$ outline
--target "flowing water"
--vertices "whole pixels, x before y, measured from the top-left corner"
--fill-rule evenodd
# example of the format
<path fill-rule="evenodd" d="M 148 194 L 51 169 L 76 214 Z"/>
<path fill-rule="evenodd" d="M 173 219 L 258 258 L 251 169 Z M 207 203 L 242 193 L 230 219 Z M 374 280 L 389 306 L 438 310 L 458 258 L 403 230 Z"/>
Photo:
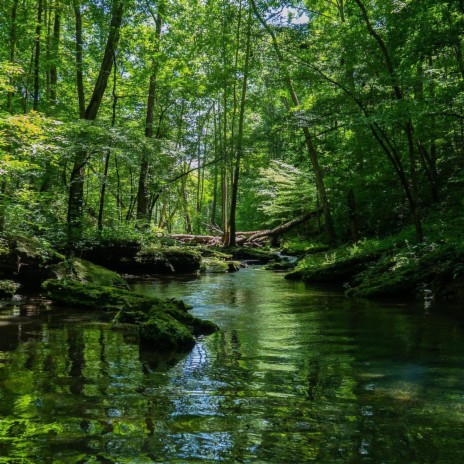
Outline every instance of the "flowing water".
<path fill-rule="evenodd" d="M 0 312 L 0 463 L 271 463 L 451 463 L 464 463 L 464 328 L 461 320 L 437 314 L 444 308 L 429 309 L 409 304 L 350 301 L 335 291 L 311 288 L 301 283 L 284 281 L 281 275 L 251 267 L 234 274 L 158 280 L 134 284 L 134 290 L 147 295 L 181 297 L 194 306 L 193 314 L 218 322 L 223 331 L 199 340 L 194 350 L 182 356 L 161 356 L 155 353 L 139 353 L 136 337 L 110 328 L 93 314 L 33 305 L 5 305 Z"/>

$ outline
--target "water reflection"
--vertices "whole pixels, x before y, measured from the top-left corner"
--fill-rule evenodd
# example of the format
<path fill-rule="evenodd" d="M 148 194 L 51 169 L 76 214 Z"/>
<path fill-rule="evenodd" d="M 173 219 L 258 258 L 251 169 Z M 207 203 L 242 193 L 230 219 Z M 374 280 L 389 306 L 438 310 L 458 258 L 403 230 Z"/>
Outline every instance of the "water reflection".
<path fill-rule="evenodd" d="M 236 274 L 207 276 L 201 279 L 174 279 L 136 284 L 135 291 L 166 297 L 186 297 L 196 315 L 212 319 L 223 327 L 222 331 L 199 341 L 190 354 L 179 356 L 139 351 L 135 334 L 112 330 L 89 313 L 4 308 L 0 313 L 0 454 L 18 462 L 82 462 L 147 463 L 151 462 L 376 463 L 456 463 L 464 460 L 464 372 L 462 327 L 454 321 L 413 307 L 350 301 L 333 292 L 307 288 L 303 284 L 283 281 L 278 275 L 256 269 L 246 269 Z"/>

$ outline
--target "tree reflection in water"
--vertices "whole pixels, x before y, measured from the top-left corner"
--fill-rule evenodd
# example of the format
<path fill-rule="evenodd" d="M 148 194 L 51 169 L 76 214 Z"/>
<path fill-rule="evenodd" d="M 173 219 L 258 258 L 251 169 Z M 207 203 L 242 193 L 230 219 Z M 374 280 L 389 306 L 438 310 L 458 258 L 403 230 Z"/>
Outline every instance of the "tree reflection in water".
<path fill-rule="evenodd" d="M 224 330 L 200 341 L 188 355 L 161 355 L 155 352 L 139 352 L 136 335 L 110 329 L 94 315 L 70 310 L 2 308 L 0 321 L 0 454 L 13 462 L 43 462 L 72 463 L 97 462 L 140 463 L 157 462 L 288 462 L 349 463 L 464 462 L 464 367 L 462 363 L 463 330 L 459 322 L 414 307 L 346 300 L 336 292 L 311 289 L 299 283 L 283 281 L 279 275 L 256 269 L 246 269 L 236 274 L 207 276 L 200 279 L 174 279 L 134 285 L 136 291 L 168 297 L 186 297 L 196 315 L 217 321 Z"/>

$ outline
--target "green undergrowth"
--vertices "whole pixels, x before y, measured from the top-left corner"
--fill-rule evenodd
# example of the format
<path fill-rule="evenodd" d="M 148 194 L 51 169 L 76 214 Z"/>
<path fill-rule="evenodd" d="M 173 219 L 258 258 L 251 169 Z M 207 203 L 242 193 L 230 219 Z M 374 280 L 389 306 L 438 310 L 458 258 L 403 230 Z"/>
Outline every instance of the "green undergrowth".
<path fill-rule="evenodd" d="M 451 291 L 449 285 L 454 282 L 454 288 L 459 288 L 456 282 L 464 276 L 464 227 L 460 218 L 444 221 L 434 218 L 431 225 L 425 224 L 425 241 L 417 244 L 413 227 L 406 228 L 398 234 L 379 239 L 365 239 L 353 245 L 345 245 L 334 249 L 307 255 L 299 261 L 294 271 L 285 276 L 289 279 L 301 279 L 308 282 L 321 283 L 336 283 L 343 284 L 349 296 L 356 297 L 390 297 L 419 295 L 427 291 L 438 297 L 457 297 L 457 291 Z"/>
<path fill-rule="evenodd" d="M 327 244 L 316 242 L 296 240 L 297 239 L 286 240 L 283 244 L 282 242 L 281 250 L 282 254 L 286 255 L 295 256 L 301 256 L 323 252 L 328 251 L 329 247 Z"/>
<path fill-rule="evenodd" d="M 378 260 L 370 265 L 363 271 L 356 275 L 353 280 L 353 286 L 346 291 L 349 296 L 368 297 L 388 297 L 407 294 L 412 295 L 422 292 L 426 289 L 438 296 L 443 292 L 445 287 L 464 272 L 464 247 L 462 243 L 432 243 L 414 245 L 406 244 L 402 248 L 389 251 Z"/>

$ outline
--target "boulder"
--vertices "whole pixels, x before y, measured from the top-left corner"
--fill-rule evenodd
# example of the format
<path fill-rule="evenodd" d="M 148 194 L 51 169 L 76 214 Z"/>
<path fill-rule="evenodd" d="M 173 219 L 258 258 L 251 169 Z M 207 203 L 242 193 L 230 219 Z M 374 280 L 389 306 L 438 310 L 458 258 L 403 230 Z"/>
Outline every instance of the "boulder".
<path fill-rule="evenodd" d="M 54 279 L 67 281 L 72 280 L 83 283 L 90 283 L 95 285 L 115 287 L 124 288 L 128 288 L 127 282 L 117 273 L 103 267 L 79 258 L 70 258 L 52 266 L 51 266 L 50 270 Z"/>
<path fill-rule="evenodd" d="M 209 321 L 202 320 L 191 315 L 187 310 L 188 308 L 183 301 L 172 299 L 163 300 L 154 298 L 149 298 L 123 289 L 78 282 L 52 279 L 43 283 L 43 288 L 49 298 L 63 304 L 95 310 L 101 310 L 114 313 L 114 322 L 120 324 L 127 324 L 137 327 L 141 345 L 151 349 L 167 349 L 186 350 L 191 348 L 195 343 L 195 336 L 209 334 L 217 330 L 217 325 Z"/>

